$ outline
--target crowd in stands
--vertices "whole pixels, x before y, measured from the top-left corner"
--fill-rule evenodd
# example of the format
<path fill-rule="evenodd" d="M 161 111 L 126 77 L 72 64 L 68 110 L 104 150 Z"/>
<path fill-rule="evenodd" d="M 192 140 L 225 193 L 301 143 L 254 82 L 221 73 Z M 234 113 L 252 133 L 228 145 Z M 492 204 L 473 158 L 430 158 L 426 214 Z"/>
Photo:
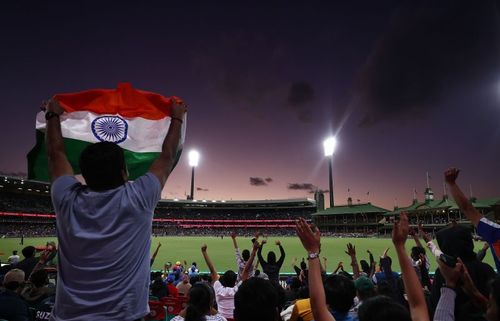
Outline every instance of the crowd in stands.
<path fill-rule="evenodd" d="M 149 280 L 150 295 L 149 299 L 150 313 L 145 320 L 163 320 L 170 317 L 175 321 L 251 321 L 297 321 L 357 321 L 402 320 L 425 321 L 500 320 L 500 278 L 492 267 L 482 261 L 490 246 L 498 272 L 500 268 L 499 254 L 500 226 L 486 218 L 475 209 L 456 184 L 459 170 L 451 169 L 444 174 L 452 195 L 462 211 L 477 229 L 477 233 L 487 243 L 478 253 L 474 252 L 474 242 L 471 228 L 454 223 L 436 233 L 434 240 L 419 223 L 418 229 L 411 228 L 407 214 L 402 212 L 394 223 L 391 235 L 395 257 L 389 257 L 389 247 L 378 258 L 368 250 L 368 260 L 361 259 L 355 244 L 346 244 L 346 249 L 322 248 L 320 230 L 301 217 L 295 223 L 295 233 L 300 240 L 307 255 L 307 260 L 293 260 L 295 275 L 280 283 L 280 271 L 286 259 L 286 250 L 278 240 L 273 247 L 261 238 L 262 233 L 256 233 L 247 249 L 241 249 L 236 237 L 242 230 L 235 231 L 230 235 L 235 250 L 227 253 L 235 258 L 234 270 L 228 270 L 219 275 L 207 244 L 200 244 L 200 251 L 209 269 L 209 275 L 201 275 L 196 263 L 179 262 L 166 266 L 164 271 L 141 277 Z M 15 250 L 0 270 L 2 286 L 0 290 L 0 318 L 8 320 L 50 320 L 57 294 L 51 276 L 56 266 L 61 266 L 63 244 L 47 243 L 38 257 L 34 247 L 29 246 L 22 249 L 22 259 Z M 321 256 L 325 251 L 344 251 L 350 262 L 350 268 L 340 263 L 332 273 L 328 271 Z M 430 262 L 436 262 L 438 267 L 431 279 Z M 393 271 L 393 258 L 398 260 L 401 272 Z M 151 266 L 158 255 L 160 243 L 149 261 Z M 120 319 L 133 321 L 136 317 L 125 318 Z M 58 271 L 60 279 L 65 271 Z M 110 315 L 114 311 L 104 311 Z"/>

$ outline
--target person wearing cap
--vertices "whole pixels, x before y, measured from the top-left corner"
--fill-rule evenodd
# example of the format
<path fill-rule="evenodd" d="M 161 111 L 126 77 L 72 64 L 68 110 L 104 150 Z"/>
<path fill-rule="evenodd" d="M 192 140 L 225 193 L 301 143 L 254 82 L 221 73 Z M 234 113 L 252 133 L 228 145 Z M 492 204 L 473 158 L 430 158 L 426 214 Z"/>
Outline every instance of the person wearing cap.
<path fill-rule="evenodd" d="M 28 307 L 24 300 L 19 296 L 18 292 L 25 279 L 25 273 L 19 269 L 11 269 L 4 277 L 3 286 L 5 287 L 0 290 L 0 319 L 3 319 L 11 321 L 29 321 L 29 312 Z"/>
<path fill-rule="evenodd" d="M 168 290 L 169 296 L 178 297 L 179 293 L 179 291 L 176 287 L 174 283 L 175 279 L 174 280 L 174 276 L 170 275 L 167 279 L 167 286 L 166 286 Z"/>
<path fill-rule="evenodd" d="M 157 157 L 149 167 L 148 172 L 133 181 L 129 181 L 125 152 L 119 145 L 109 141 L 102 141 L 86 146 L 81 153 L 78 161 L 80 171 L 87 185 L 83 185 L 75 176 L 73 168 L 66 154 L 60 119 L 65 117 L 64 110 L 55 97 L 45 104 L 46 112 L 45 117 L 46 125 L 45 140 L 49 175 L 51 182 L 51 196 L 56 216 L 58 244 L 58 278 L 55 304 L 49 320 L 118 320 L 131 321 L 141 319 L 149 313 L 150 253 L 153 213 L 160 198 L 162 190 L 175 164 L 178 156 L 182 125 L 187 106 L 178 101 L 170 100 L 164 107 L 169 113 L 169 127 Z M 130 89 L 127 97 L 141 94 Z"/>
<path fill-rule="evenodd" d="M 354 281 L 354 285 L 356 289 L 356 295 L 357 301 L 353 307 L 350 312 L 357 314 L 358 309 L 362 305 L 363 301 L 367 299 L 376 295 L 375 288 L 373 283 L 368 277 L 364 276 L 360 276 Z"/>

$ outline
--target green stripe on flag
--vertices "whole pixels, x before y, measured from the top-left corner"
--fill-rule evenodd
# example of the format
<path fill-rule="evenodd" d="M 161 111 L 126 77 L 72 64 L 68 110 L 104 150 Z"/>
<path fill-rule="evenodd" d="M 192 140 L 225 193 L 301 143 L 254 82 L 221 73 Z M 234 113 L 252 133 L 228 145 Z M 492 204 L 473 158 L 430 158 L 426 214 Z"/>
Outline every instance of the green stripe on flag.
<path fill-rule="evenodd" d="M 27 154 L 28 164 L 28 179 L 43 181 L 50 181 L 48 170 L 48 163 L 45 142 L 45 136 L 44 132 L 37 130 L 36 133 L 36 143 L 32 150 Z M 134 152 L 124 149 L 125 158 L 129 173 L 129 179 L 134 180 L 148 171 L 154 160 L 161 154 L 157 152 L 150 152 L 140 153 Z M 75 174 L 80 174 L 79 159 L 81 152 L 92 143 L 87 142 L 74 139 L 64 138 L 64 143 L 66 154 Z M 175 163 L 176 165 L 181 155 L 182 150 L 179 150 Z"/>

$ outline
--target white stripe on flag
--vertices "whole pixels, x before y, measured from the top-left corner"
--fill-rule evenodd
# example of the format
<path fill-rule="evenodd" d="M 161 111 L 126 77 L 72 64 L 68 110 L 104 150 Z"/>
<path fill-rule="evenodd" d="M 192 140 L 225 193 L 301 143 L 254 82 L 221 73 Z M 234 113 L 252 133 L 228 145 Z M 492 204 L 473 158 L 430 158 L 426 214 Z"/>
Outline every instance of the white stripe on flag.
<path fill-rule="evenodd" d="M 125 140 L 117 145 L 125 149 L 135 152 L 161 152 L 162 144 L 170 126 L 171 118 L 167 117 L 157 120 L 150 120 L 139 117 L 131 118 L 126 118 L 118 115 L 98 114 L 86 111 L 79 111 L 61 115 L 61 128 L 63 137 L 73 139 L 94 143 L 99 141 L 92 131 L 91 125 L 96 118 L 104 116 L 118 116 L 125 120 L 128 125 L 127 136 Z M 37 114 L 36 121 L 36 129 L 45 131 L 46 127 L 46 122 L 43 110 Z M 182 146 L 185 138 L 186 124 L 186 115 L 184 119 L 181 132 L 181 140 L 180 145 Z"/>

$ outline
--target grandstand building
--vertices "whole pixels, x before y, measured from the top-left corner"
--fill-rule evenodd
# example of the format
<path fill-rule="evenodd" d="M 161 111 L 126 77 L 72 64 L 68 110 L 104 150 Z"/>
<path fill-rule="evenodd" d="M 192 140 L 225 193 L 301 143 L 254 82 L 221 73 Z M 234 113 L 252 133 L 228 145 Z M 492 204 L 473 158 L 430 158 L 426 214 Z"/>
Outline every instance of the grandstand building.
<path fill-rule="evenodd" d="M 379 223 L 384 217 L 388 210 L 371 204 L 370 202 L 367 203 L 353 204 L 351 196 L 349 197 L 346 205 L 335 206 L 312 214 L 313 222 L 316 224 L 323 234 L 335 235 L 356 236 L 376 235 L 379 233 L 380 223 Z"/>
<path fill-rule="evenodd" d="M 227 234 L 227 230 L 237 231 L 239 235 L 254 235 L 256 231 L 262 231 L 268 234 L 290 235 L 295 233 L 295 219 L 302 217 L 309 219 L 311 214 L 317 211 L 317 201 L 310 199 L 300 199 L 236 201 L 230 200 L 162 200 L 158 203 L 153 221 L 153 234 L 158 235 L 220 235 Z M 0 235 L 15 237 L 23 235 L 28 236 L 48 236 L 55 235 L 55 216 L 50 197 L 50 184 L 41 182 L 29 181 L 19 178 L 0 176 Z"/>

